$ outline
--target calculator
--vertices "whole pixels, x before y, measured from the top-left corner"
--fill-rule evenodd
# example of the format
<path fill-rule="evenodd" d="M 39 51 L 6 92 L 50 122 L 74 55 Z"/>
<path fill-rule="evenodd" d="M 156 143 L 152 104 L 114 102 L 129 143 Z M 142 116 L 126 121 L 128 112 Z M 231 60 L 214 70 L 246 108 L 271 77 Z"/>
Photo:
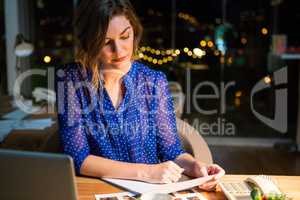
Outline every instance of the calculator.
<path fill-rule="evenodd" d="M 232 200 L 251 200 L 251 194 L 250 196 L 251 190 L 251 188 L 243 181 L 236 182 L 230 181 L 232 182 L 220 182 L 220 184 L 219 184 L 227 199 Z"/>
<path fill-rule="evenodd" d="M 275 181 L 268 176 L 264 175 L 259 175 L 255 176 L 248 177 L 245 181 L 222 181 L 220 184 L 221 189 L 229 200 L 251 200 L 251 192 L 253 187 L 255 186 L 259 188 L 261 190 L 262 194 L 272 194 L 270 193 L 281 195 L 282 193 L 278 187 L 276 181 Z"/>

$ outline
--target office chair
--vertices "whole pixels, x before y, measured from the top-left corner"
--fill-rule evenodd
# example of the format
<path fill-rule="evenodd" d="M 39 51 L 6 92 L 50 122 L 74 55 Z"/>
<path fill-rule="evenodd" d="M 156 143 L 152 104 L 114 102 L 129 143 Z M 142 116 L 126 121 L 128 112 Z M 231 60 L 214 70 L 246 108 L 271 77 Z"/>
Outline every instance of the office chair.
<path fill-rule="evenodd" d="M 184 107 L 185 99 L 185 94 L 183 92 L 181 85 L 177 82 L 169 82 L 169 87 L 172 98 L 173 96 L 174 109 L 176 116 L 180 118 L 182 115 Z"/>
<path fill-rule="evenodd" d="M 177 129 L 184 149 L 196 158 L 208 164 L 212 164 L 213 162 L 212 155 L 210 150 L 206 142 L 198 131 L 186 122 L 179 118 L 182 116 L 185 99 L 185 94 L 183 93 L 182 88 L 180 84 L 176 82 L 169 82 L 169 86 L 170 92 L 173 98 L 174 108 L 174 109 L 176 116 Z"/>
<path fill-rule="evenodd" d="M 210 150 L 206 142 L 202 137 L 198 131 L 186 122 L 179 118 L 176 118 L 177 127 L 178 131 L 184 150 L 194 156 L 195 158 L 200 160 L 208 164 L 212 164 L 213 162 L 212 155 Z M 41 151 L 50 152 L 62 152 L 62 149 L 60 145 L 58 130 L 50 134 L 46 141 L 42 146 Z"/>
<path fill-rule="evenodd" d="M 197 130 L 190 125 L 186 122 L 179 118 L 176 118 L 177 128 L 184 150 L 192 155 L 197 159 L 202 161 L 208 164 L 212 164 L 213 160 L 211 152 L 206 142 Z"/>

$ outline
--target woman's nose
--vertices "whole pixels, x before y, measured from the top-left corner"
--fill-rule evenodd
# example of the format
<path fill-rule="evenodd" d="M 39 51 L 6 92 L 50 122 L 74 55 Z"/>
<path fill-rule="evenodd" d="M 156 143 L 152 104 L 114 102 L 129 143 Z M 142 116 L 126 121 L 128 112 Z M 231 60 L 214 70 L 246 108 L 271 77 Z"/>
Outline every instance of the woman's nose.
<path fill-rule="evenodd" d="M 113 47 L 113 52 L 117 55 L 121 55 L 122 48 L 120 43 L 116 42 L 114 42 Z"/>

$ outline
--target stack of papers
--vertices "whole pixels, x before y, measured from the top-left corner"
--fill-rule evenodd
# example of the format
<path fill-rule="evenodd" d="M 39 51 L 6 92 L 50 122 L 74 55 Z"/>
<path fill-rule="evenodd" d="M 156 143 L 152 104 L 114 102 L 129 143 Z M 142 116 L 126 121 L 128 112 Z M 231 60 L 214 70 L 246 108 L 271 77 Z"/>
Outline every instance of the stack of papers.
<path fill-rule="evenodd" d="M 23 120 L 27 115 L 28 117 L 28 113 L 24 112 L 23 111 L 19 109 L 2 116 L 1 118 L 5 119 L 4 120 L 0 120 L 0 142 L 2 142 L 12 130 L 42 130 L 46 128 L 51 127 L 54 122 L 52 119 L 53 118 L 33 119 Z"/>
<path fill-rule="evenodd" d="M 103 180 L 120 187 L 128 191 L 135 193 L 143 194 L 148 193 L 162 193 L 166 194 L 175 192 L 192 188 L 196 186 L 198 186 L 212 179 L 214 177 L 212 176 L 205 176 L 207 177 L 202 177 L 184 181 L 180 181 L 175 183 L 165 184 L 154 184 L 138 181 L 129 180 L 117 179 L 107 178 L 103 178 Z"/>
<path fill-rule="evenodd" d="M 54 122 L 53 121 L 51 118 L 47 118 L 43 119 L 38 119 L 22 120 L 17 123 L 14 127 L 15 130 L 24 130 L 29 129 L 42 130 L 48 127 L 51 127 Z"/>
<path fill-rule="evenodd" d="M 13 111 L 2 116 L 1 118 L 6 119 L 21 120 L 27 116 L 29 115 L 29 114 L 19 109 L 18 109 L 14 111 Z"/>
<path fill-rule="evenodd" d="M 103 178 L 103 180 L 130 192 L 125 192 L 106 194 L 101 194 L 95 195 L 96 200 L 106 200 L 110 199 L 115 200 L 123 200 L 136 199 L 138 198 L 142 200 L 157 200 L 161 199 L 168 200 L 172 199 L 181 200 L 188 200 L 192 199 L 201 200 L 208 200 L 204 196 L 200 194 L 195 187 L 200 185 L 212 179 L 213 176 L 202 177 L 193 179 L 190 179 L 185 176 L 183 176 L 181 180 L 177 183 L 163 184 L 153 184 L 139 181 L 119 179 Z"/>

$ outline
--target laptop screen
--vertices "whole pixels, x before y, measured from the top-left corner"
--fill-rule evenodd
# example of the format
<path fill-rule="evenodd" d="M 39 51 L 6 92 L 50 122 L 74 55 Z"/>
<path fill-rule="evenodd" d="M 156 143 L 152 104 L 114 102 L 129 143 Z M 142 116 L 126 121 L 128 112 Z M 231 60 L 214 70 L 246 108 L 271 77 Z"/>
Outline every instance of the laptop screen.
<path fill-rule="evenodd" d="M 31 152 L 26 151 L 6 150 L 1 149 L 0 152 L 0 199 L 12 200 L 22 199 L 41 200 L 39 199 L 48 200 L 64 200 L 68 199 L 72 200 L 76 200 L 76 193 L 75 176 L 72 158 L 66 155 L 62 154 Z"/>

